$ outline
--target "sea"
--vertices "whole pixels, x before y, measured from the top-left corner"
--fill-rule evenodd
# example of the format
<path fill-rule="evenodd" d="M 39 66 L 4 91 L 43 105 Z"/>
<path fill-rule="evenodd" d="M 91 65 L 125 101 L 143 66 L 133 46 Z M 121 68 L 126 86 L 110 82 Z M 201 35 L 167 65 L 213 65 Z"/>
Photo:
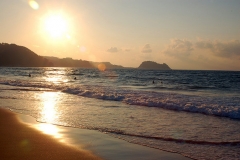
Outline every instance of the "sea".
<path fill-rule="evenodd" d="M 163 71 L 159 70 L 115 69 L 107 69 L 103 71 L 96 69 L 72 68 L 60 68 L 56 67 L 44 68 L 34 68 L 0 67 L 0 107 L 10 109 L 15 112 L 33 116 L 39 122 L 44 122 L 58 125 L 99 131 L 114 137 L 124 140 L 128 142 L 161 150 L 180 154 L 190 158 L 199 160 L 206 159 L 220 159 L 235 160 L 240 159 L 240 71 L 172 70 Z"/>

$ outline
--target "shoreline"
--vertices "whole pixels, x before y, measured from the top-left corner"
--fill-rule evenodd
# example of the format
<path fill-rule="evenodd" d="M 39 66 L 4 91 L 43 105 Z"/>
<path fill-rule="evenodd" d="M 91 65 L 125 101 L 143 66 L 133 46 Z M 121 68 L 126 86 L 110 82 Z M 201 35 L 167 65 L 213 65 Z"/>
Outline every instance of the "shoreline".
<path fill-rule="evenodd" d="M 6 109 L 0 108 L 0 153 L 1 151 L 0 159 L 5 160 L 9 159 L 13 160 L 18 159 L 33 159 L 38 160 L 49 159 L 53 160 L 62 159 L 94 160 L 99 160 L 101 159 L 89 151 L 85 150 L 81 150 L 76 148 L 65 145 L 57 141 L 53 138 L 42 133 L 38 131 L 19 121 L 16 114 Z"/>
<path fill-rule="evenodd" d="M 168 160 L 172 160 L 176 159 L 181 160 L 190 160 L 190 158 L 185 157 L 179 154 L 159 150 L 136 144 L 133 144 L 123 140 L 115 138 L 103 133 L 97 131 L 84 129 L 67 127 L 48 124 L 42 123 L 38 123 L 33 117 L 19 113 L 15 113 L 6 109 L 0 109 L 1 122 L 6 122 L 6 115 L 10 115 L 13 119 L 15 117 L 16 125 L 21 125 L 21 127 L 25 127 L 29 132 L 25 137 L 27 136 L 31 137 L 32 134 L 37 134 L 39 139 L 45 138 L 50 139 L 51 143 L 50 148 L 57 151 L 60 146 L 68 150 L 68 154 L 61 152 L 57 159 L 65 159 L 64 156 L 68 159 L 94 159 L 120 160 L 124 159 L 129 160 L 148 160 L 146 159 L 155 160 L 161 159 Z M 35 151 L 33 155 L 35 160 L 35 155 L 41 154 L 43 152 L 42 148 Z M 11 129 L 11 135 L 14 136 L 19 137 L 18 132 L 13 132 Z M 18 159 L 19 153 L 13 156 L 7 159 Z M 83 154 L 87 157 L 82 158 L 77 158 L 76 153 L 79 157 L 79 154 Z M 43 147 L 46 146 L 44 143 L 38 144 Z M 0 123 L 1 128 L 0 133 L 3 129 L 2 124 L 4 123 Z M 0 139 L 1 140 L 5 137 L 1 134 Z M 46 157 L 37 157 L 40 159 L 46 159 Z M 5 117 L 1 115 L 6 113 Z M 9 154 L 13 153 L 8 151 L 7 153 Z M 71 155 L 74 158 L 70 158 Z M 52 156 L 51 153 L 48 154 Z M 11 148 L 7 149 L 10 150 Z"/>

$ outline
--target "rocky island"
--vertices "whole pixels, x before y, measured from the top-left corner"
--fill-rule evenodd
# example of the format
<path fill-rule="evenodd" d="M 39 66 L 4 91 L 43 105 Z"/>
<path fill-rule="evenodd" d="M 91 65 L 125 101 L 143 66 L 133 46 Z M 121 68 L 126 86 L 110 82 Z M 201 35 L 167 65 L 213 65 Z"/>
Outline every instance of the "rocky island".
<path fill-rule="evenodd" d="M 151 61 L 145 61 L 143 62 L 142 62 L 140 66 L 139 65 L 138 69 L 142 69 L 157 70 L 171 70 L 171 69 L 167 64 L 163 63 L 164 64 L 159 64 L 155 62 Z"/>

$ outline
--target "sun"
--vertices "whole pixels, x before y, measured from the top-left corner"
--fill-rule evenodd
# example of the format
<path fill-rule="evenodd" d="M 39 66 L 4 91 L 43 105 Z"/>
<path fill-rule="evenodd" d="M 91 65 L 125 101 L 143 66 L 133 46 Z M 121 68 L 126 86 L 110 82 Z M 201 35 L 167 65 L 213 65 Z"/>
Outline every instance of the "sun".
<path fill-rule="evenodd" d="M 46 16 L 46 17 L 44 21 L 44 28 L 46 32 L 50 37 L 55 38 L 67 37 L 68 35 L 68 24 L 66 19 L 63 15 L 59 14 L 53 14 Z"/>

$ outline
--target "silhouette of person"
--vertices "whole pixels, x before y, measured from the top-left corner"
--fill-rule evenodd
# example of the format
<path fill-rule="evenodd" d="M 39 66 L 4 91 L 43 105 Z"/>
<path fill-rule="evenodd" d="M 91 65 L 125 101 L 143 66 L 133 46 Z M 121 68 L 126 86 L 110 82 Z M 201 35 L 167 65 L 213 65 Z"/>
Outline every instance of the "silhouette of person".
<path fill-rule="evenodd" d="M 31 77 L 31 74 L 29 74 L 29 77 Z"/>
<path fill-rule="evenodd" d="M 75 76 L 74 80 L 78 79 L 76 78 Z"/>
<path fill-rule="evenodd" d="M 154 84 L 154 82 L 155 84 L 154 79 L 152 83 Z"/>

